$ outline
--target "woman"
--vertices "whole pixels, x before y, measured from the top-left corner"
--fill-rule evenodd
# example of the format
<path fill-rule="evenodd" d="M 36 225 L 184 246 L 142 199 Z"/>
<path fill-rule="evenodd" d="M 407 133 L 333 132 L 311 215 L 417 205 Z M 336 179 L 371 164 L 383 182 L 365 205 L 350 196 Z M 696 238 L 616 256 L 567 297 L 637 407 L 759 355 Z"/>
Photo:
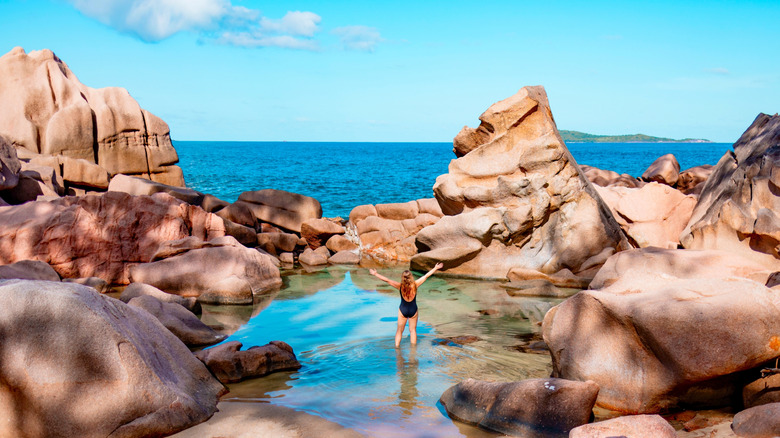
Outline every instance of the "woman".
<path fill-rule="evenodd" d="M 434 273 L 443 267 L 443 263 L 438 263 L 429 272 L 415 281 L 412 274 L 409 270 L 403 271 L 401 283 L 386 278 L 373 269 L 368 270 L 370 274 L 389 284 L 393 287 L 399 289 L 401 296 L 401 302 L 399 307 L 397 329 L 395 337 L 395 346 L 399 348 L 403 331 L 408 320 L 409 322 L 410 338 L 413 345 L 417 343 L 417 336 L 416 329 L 418 318 L 418 310 L 416 302 L 417 288 L 421 285 Z"/>

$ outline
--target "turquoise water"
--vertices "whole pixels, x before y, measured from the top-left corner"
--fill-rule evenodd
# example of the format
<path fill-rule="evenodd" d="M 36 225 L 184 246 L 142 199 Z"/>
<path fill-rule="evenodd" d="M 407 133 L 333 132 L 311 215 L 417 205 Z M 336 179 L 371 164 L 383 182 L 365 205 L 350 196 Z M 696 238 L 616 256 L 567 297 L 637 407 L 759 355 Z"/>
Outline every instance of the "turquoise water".
<path fill-rule="evenodd" d="M 312 196 L 321 202 L 325 217 L 346 217 L 355 205 L 400 202 L 433 196 L 432 187 L 437 176 L 446 173 L 449 162 L 454 158 L 451 143 L 332 143 L 262 142 L 212 142 L 174 141 L 188 187 L 234 202 L 242 191 L 274 188 Z M 731 144 L 719 143 L 571 143 L 567 145 L 578 163 L 638 176 L 658 157 L 667 153 L 674 153 L 683 169 L 703 164 L 716 164 L 720 157 L 731 148 Z"/>
<path fill-rule="evenodd" d="M 484 437 L 495 434 L 451 421 L 439 408 L 438 399 L 447 388 L 467 378 L 506 381 L 548 376 L 551 371 L 549 355 L 520 353 L 515 347 L 532 332 L 540 330 L 539 323 L 548 309 L 561 300 L 510 297 L 499 283 L 432 277 L 421 287 L 418 297 L 419 310 L 418 345 L 414 347 L 409 344 L 407 328 L 400 350 L 393 347 L 399 298 L 398 292 L 368 275 L 367 270 L 334 267 L 314 273 L 295 273 L 285 276 L 285 287 L 277 294 L 257 304 L 242 324 L 227 324 L 228 340 L 240 340 L 246 348 L 281 339 L 292 346 L 303 367 L 298 371 L 278 373 L 232 385 L 224 400 L 274 403 L 306 411 L 372 436 Z M 212 312 L 221 312 L 224 324 L 225 307 L 205 306 L 203 320 L 212 325 L 216 320 Z M 472 335 L 474 342 L 460 345 L 447 338 Z M 387 276 L 400 278 L 400 271 L 381 270 Z"/>

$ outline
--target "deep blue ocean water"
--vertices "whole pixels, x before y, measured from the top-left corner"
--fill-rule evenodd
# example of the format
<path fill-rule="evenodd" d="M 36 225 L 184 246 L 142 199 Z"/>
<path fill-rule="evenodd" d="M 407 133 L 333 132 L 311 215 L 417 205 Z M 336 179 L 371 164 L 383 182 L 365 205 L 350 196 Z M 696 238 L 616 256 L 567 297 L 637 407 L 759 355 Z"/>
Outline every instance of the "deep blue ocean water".
<path fill-rule="evenodd" d="M 401 202 L 433 196 L 432 187 L 437 176 L 446 173 L 449 162 L 455 158 L 451 143 L 350 143 L 318 142 L 219 142 L 175 141 L 174 145 L 179 155 L 187 186 L 212 195 L 229 202 L 235 201 L 242 192 L 270 188 L 289 191 L 314 197 L 322 203 L 324 217 L 340 216 L 345 218 L 356 205 Z M 715 164 L 732 146 L 727 143 L 567 143 L 568 148 L 578 163 L 638 176 L 658 157 L 673 152 L 683 169 L 704 164 Z"/>

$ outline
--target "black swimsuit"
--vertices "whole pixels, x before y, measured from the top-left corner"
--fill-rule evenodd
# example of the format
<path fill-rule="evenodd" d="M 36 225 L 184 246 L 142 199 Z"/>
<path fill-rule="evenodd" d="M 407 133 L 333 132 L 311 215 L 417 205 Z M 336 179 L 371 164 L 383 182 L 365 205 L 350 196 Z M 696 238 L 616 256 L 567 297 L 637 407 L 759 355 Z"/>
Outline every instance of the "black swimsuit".
<path fill-rule="evenodd" d="M 411 318 L 415 316 L 418 312 L 418 308 L 416 302 L 416 294 L 412 301 L 408 301 L 404 300 L 403 295 L 401 295 L 401 302 L 399 308 L 402 315 L 407 318 Z"/>

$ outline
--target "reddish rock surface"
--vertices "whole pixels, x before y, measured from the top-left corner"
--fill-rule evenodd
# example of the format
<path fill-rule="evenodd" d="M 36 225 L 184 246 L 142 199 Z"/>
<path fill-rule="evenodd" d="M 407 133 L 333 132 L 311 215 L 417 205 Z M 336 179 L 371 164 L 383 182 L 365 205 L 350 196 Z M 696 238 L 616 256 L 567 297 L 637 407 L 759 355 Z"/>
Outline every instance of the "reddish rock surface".
<path fill-rule="evenodd" d="M 127 304 L 144 310 L 148 312 L 156 318 L 188 347 L 204 346 L 211 345 L 223 341 L 227 336 L 218 333 L 203 323 L 190 311 L 179 304 L 161 301 L 150 295 L 142 295 L 137 297 L 130 299 Z"/>
<path fill-rule="evenodd" d="M 680 167 L 679 163 L 673 154 L 666 154 L 655 160 L 642 175 L 642 179 L 649 182 L 656 182 L 671 186 L 676 186 L 679 177 Z"/>
<path fill-rule="evenodd" d="M 38 260 L 50 264 L 62 278 L 98 277 L 112 284 L 129 284 L 129 268 L 135 264 L 148 262 L 163 242 L 193 236 L 206 240 L 224 235 L 224 226 L 221 219 L 194 206 L 189 205 L 161 192 L 152 196 L 132 196 L 124 193 L 108 192 L 103 195 L 89 195 L 81 197 L 67 197 L 48 202 L 36 202 L 0 209 L 0 262 L 5 264 L 23 260 Z"/>
<path fill-rule="evenodd" d="M 92 288 L 70 283 L 14 280 L 0 284 L 0 306 L 3 316 L 0 322 L 0 361 L 3 365 L 0 369 L 0 437 L 133 437 L 166 436 L 206 420 L 215 412 L 218 398 L 226 390 L 193 355 L 185 345 L 148 313 L 97 293 Z"/>
<path fill-rule="evenodd" d="M 685 194 L 699 194 L 703 188 L 704 184 L 711 174 L 714 168 L 712 165 L 700 165 L 685 170 L 680 173 L 677 183 L 676 188 Z"/>
<path fill-rule="evenodd" d="M 668 422 L 658 415 L 636 415 L 620 417 L 577 427 L 570 432 L 569 438 L 615 438 L 621 436 L 635 438 L 676 438 L 677 434 L 675 430 Z"/>
<path fill-rule="evenodd" d="M 667 274 L 633 275 L 630 271 L 605 289 L 582 291 L 552 309 L 546 314 L 543 325 L 544 340 L 550 348 L 554 376 L 576 380 L 594 380 L 600 387 L 598 405 L 625 413 L 656 413 L 681 407 L 729 405 L 742 389 L 740 373 L 754 368 L 780 355 L 780 321 L 777 317 L 780 311 L 780 303 L 775 292 L 757 282 L 741 278 L 676 278 Z"/>
<path fill-rule="evenodd" d="M 257 346 L 241 351 L 242 343 L 237 341 L 231 341 L 212 348 L 200 351 L 195 354 L 214 374 L 221 382 L 226 383 L 236 382 L 250 378 L 260 377 L 277 371 L 296 370 L 301 366 L 297 360 L 292 348 L 286 343 L 279 341 L 273 341 L 264 346 Z"/>
<path fill-rule="evenodd" d="M 342 235 L 345 233 L 345 229 L 340 224 L 328 219 L 323 218 L 321 219 L 309 219 L 302 223 L 301 228 L 301 235 L 306 241 L 308 245 L 311 249 L 316 249 L 322 246 L 325 246 L 326 242 L 333 236 L 338 235 Z"/>
<path fill-rule="evenodd" d="M 315 199 L 304 195 L 273 189 L 266 189 L 257 191 L 243 192 L 237 200 L 243 202 L 245 206 L 257 220 L 269 223 L 293 232 L 300 233 L 302 223 L 310 219 L 318 219 L 322 217 L 322 209 L 320 203 Z"/>
<path fill-rule="evenodd" d="M 566 435 L 572 428 L 588 423 L 600 388 L 593 382 L 579 382 L 553 378 L 547 379 L 534 379 L 505 383 L 480 381 L 469 379 L 449 388 L 439 399 L 451 418 L 509 435 L 533 438 Z"/>

